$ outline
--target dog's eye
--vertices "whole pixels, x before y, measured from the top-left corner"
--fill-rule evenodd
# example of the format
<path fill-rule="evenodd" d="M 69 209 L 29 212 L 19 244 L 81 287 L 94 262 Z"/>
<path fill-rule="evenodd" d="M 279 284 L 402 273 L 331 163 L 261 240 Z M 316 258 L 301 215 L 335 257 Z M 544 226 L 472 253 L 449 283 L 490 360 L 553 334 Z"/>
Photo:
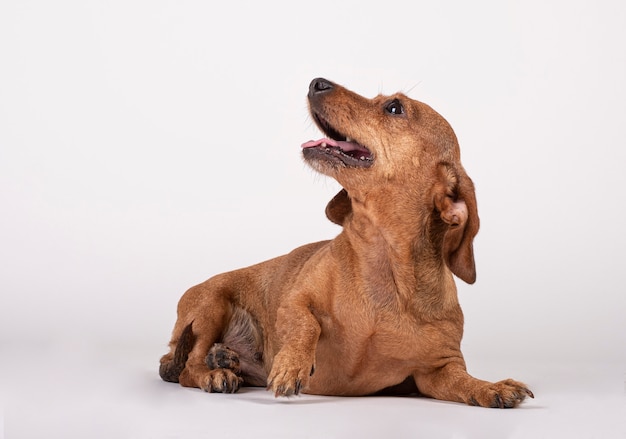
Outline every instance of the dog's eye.
<path fill-rule="evenodd" d="M 395 115 L 399 115 L 404 114 L 404 108 L 398 99 L 395 99 L 390 102 L 389 102 L 385 108 L 386 111 L 390 114 Z"/>

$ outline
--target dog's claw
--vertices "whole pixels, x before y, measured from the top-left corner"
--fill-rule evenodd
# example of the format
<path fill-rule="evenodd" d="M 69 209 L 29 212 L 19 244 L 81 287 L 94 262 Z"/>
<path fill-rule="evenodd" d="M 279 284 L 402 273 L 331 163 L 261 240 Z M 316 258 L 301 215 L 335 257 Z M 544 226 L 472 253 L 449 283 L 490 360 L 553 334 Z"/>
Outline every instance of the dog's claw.
<path fill-rule="evenodd" d="M 499 394 L 496 394 L 495 396 L 495 400 L 497 407 L 501 408 L 499 409 L 503 409 L 505 408 L 504 403 L 502 399 Z"/>
<path fill-rule="evenodd" d="M 285 392 L 285 387 L 283 386 L 278 386 L 278 387 L 275 392 L 275 397 L 284 396 L 288 396 Z"/>
<path fill-rule="evenodd" d="M 526 394 L 528 396 L 533 399 L 535 398 L 533 393 L 530 389 L 526 388 L 523 389 L 523 390 Z"/>
<path fill-rule="evenodd" d="M 302 385 L 301 380 L 297 378 L 294 393 L 296 395 L 298 395 L 300 392 Z"/>

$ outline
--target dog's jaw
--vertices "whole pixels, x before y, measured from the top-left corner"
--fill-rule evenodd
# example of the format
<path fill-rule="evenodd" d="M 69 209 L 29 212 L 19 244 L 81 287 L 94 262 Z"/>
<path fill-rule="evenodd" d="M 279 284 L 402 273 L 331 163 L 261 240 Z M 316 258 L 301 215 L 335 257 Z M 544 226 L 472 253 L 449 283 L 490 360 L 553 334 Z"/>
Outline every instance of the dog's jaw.
<path fill-rule="evenodd" d="M 335 167 L 337 166 L 355 168 L 368 168 L 374 163 L 374 157 L 370 149 L 355 140 L 348 137 L 337 130 L 318 114 L 312 111 L 312 115 L 317 125 L 324 133 L 327 137 L 317 140 L 312 140 L 302 144 L 303 154 L 306 161 L 313 167 L 323 173 L 323 167 L 322 163 Z"/>
<path fill-rule="evenodd" d="M 350 167 L 361 167 L 366 168 L 372 165 L 373 161 L 373 157 L 370 151 L 365 147 L 356 142 L 352 141 L 348 138 L 345 140 L 337 140 L 330 138 L 324 138 L 317 140 L 312 140 L 307 142 L 302 145 L 304 158 L 308 160 L 323 160 L 342 163 L 342 165 Z"/>

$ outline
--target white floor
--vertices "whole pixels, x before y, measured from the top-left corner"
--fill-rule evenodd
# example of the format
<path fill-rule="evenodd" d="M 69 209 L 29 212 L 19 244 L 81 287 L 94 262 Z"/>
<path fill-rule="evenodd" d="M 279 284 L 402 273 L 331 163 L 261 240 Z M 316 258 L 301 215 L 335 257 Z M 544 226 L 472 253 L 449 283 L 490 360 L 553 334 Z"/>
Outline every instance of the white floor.
<path fill-rule="evenodd" d="M 0 439 L 37 438 L 264 438 L 481 438 L 626 438 L 626 403 L 624 365 L 521 364 L 496 363 L 467 358 L 471 373 L 479 377 L 493 380 L 511 377 L 527 382 L 537 397 L 517 409 L 505 410 L 479 408 L 421 398 L 397 397 L 346 398 L 303 396 L 278 400 L 262 389 L 245 389 L 234 395 L 209 394 L 160 381 L 157 372 L 158 359 L 164 351 L 162 347 L 136 349 L 115 347 L 24 347 L 17 349 L 0 345 L 0 405 L 3 415 L 0 419 Z"/>

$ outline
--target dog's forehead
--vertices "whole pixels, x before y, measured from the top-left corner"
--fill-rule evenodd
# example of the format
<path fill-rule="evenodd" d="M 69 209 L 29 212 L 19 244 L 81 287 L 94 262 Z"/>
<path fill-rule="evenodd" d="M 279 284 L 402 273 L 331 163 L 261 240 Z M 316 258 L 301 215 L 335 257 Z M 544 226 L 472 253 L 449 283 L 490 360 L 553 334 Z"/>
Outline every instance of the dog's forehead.
<path fill-rule="evenodd" d="M 383 102 L 387 102 L 391 100 L 396 99 L 404 101 L 413 101 L 417 103 L 420 103 L 417 101 L 415 101 L 404 94 L 405 93 L 399 92 L 395 92 L 397 93 L 389 94 L 391 95 L 380 94 L 373 98 L 372 101 L 381 103 Z"/>
<path fill-rule="evenodd" d="M 422 138 L 430 140 L 428 143 L 438 148 L 440 153 L 450 154 L 455 157 L 459 155 L 459 148 L 457 139 L 454 131 L 446 119 L 429 105 L 421 101 L 409 97 L 402 92 L 398 92 L 390 95 L 380 95 L 372 100 L 376 105 L 384 107 L 394 100 L 398 100 L 403 106 L 413 128 L 420 133 Z"/>

